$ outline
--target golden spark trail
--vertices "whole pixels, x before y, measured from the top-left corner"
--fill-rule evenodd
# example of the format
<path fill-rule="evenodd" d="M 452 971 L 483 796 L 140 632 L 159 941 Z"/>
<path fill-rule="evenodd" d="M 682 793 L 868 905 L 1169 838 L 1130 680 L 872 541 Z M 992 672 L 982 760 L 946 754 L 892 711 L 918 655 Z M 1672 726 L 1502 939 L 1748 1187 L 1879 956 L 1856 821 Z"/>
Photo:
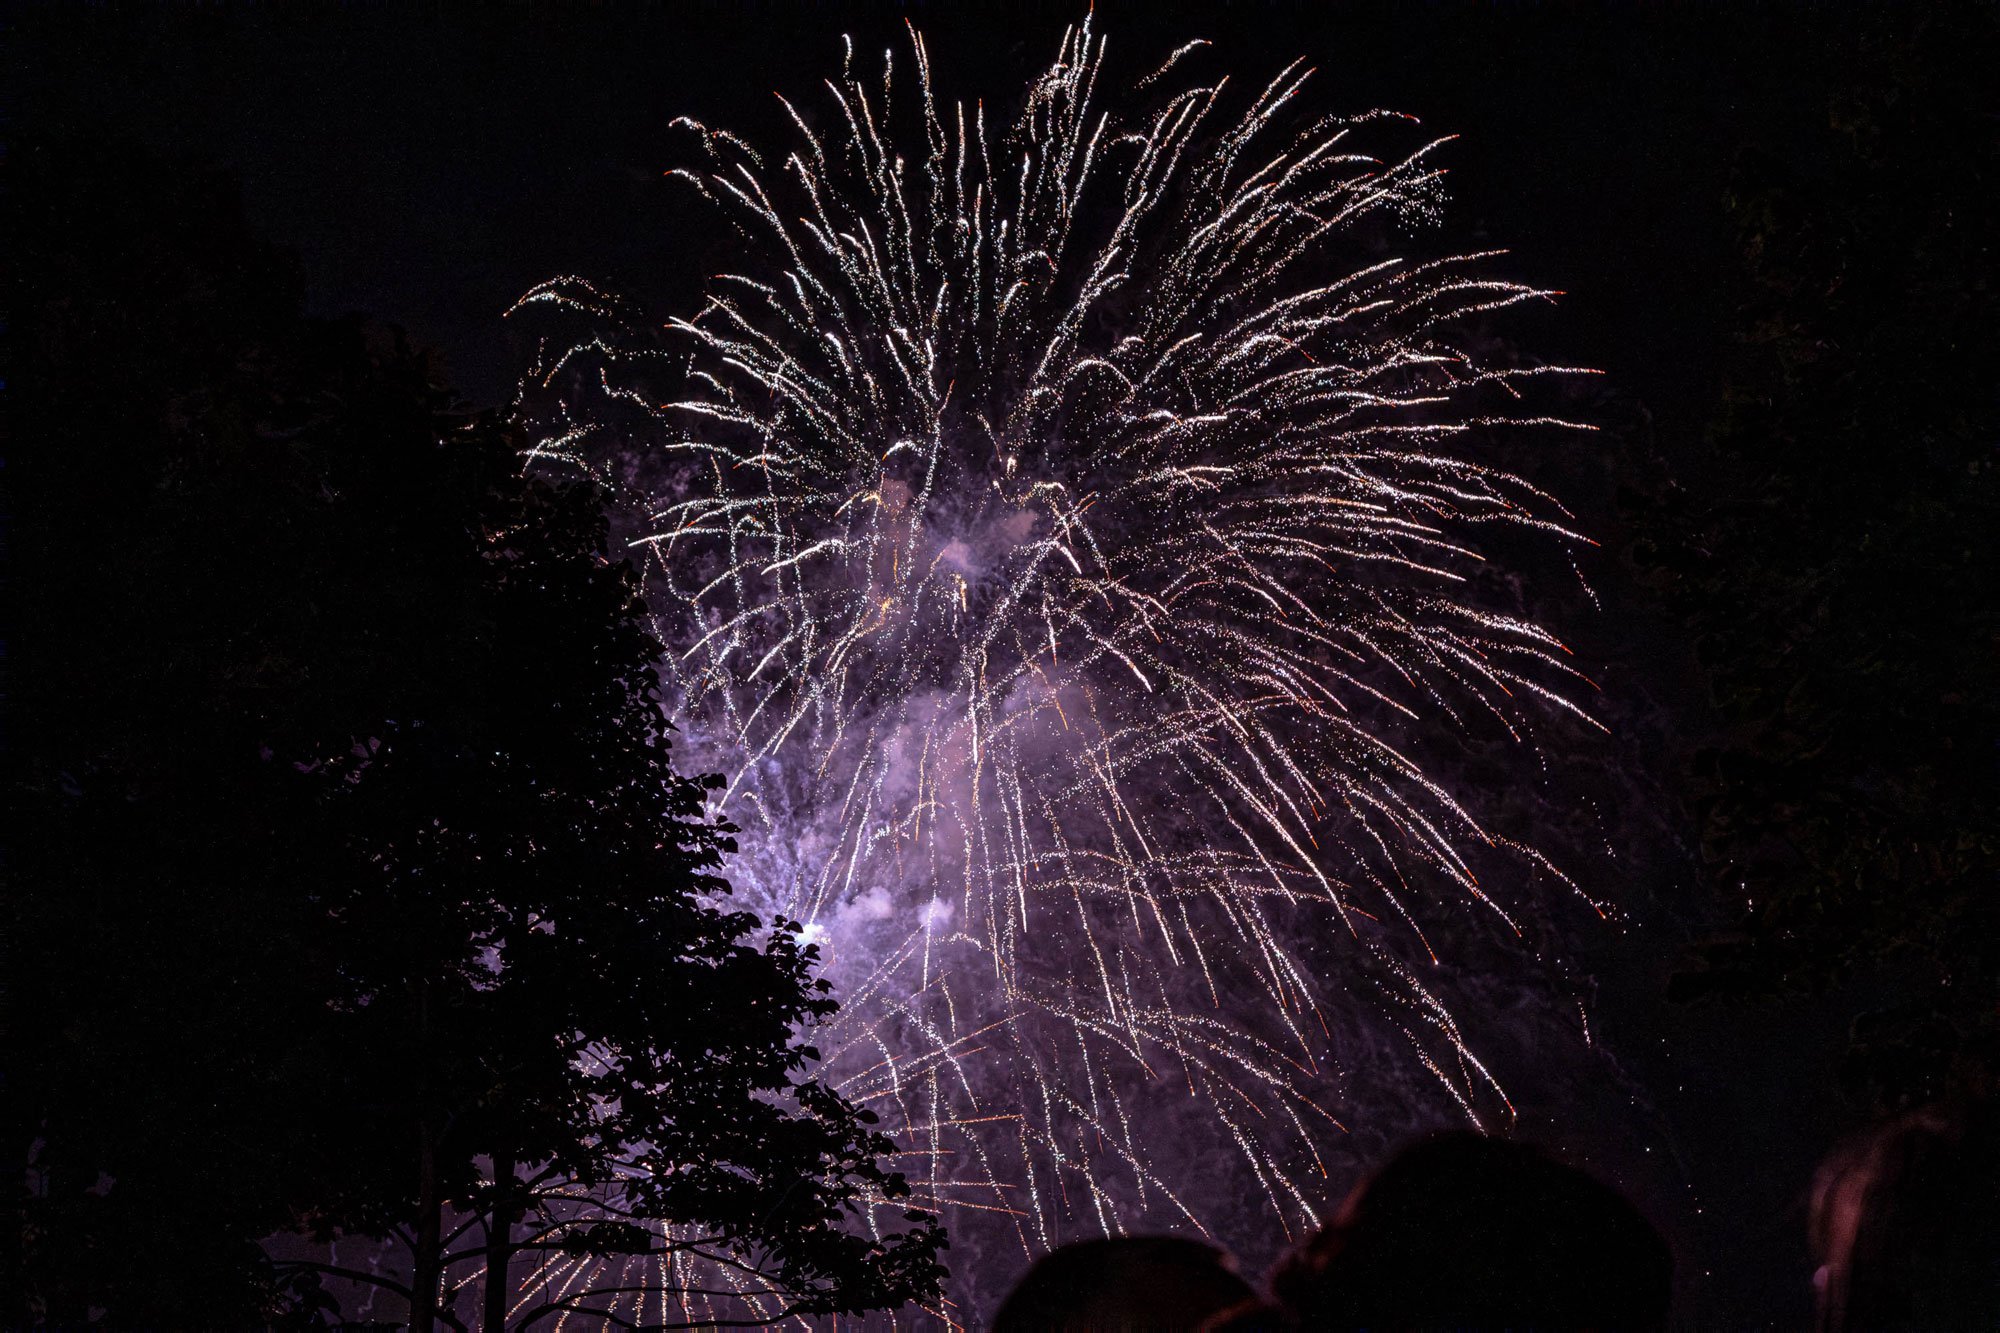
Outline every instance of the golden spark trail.
<path fill-rule="evenodd" d="M 779 154 L 683 119 L 699 162 L 668 172 L 733 229 L 732 271 L 714 277 L 703 309 L 642 339 L 604 333 L 617 299 L 570 277 L 523 297 L 588 320 L 591 336 L 545 355 L 524 389 L 524 412 L 555 399 L 533 462 L 584 464 L 631 495 L 674 708 L 691 753 L 725 771 L 725 811 L 744 828 L 739 890 L 826 943 L 844 1002 L 825 1066 L 926 1160 L 912 1181 L 951 1222 L 1008 1229 L 1023 1252 L 1132 1224 L 1155 1206 L 1195 1224 L 1177 1154 L 1144 1128 L 1167 1106 L 1194 1106 L 1291 1231 L 1314 1226 L 1349 1083 L 1389 1033 L 1470 1119 L 1508 1113 L 1505 1095 L 1420 967 L 1450 972 L 1430 943 L 1433 913 L 1482 911 L 1516 934 L 1523 910 L 1488 866 L 1523 865 L 1583 896 L 1541 854 L 1488 830 L 1423 758 L 1429 737 L 1486 728 L 1523 747 L 1565 717 L 1596 725 L 1571 691 L 1594 689 L 1550 631 L 1482 598 L 1494 538 L 1509 531 L 1562 550 L 1587 543 L 1552 497 L 1490 461 L 1503 432 L 1589 429 L 1535 404 L 1533 382 L 1588 371 L 1509 364 L 1471 349 L 1470 323 L 1555 293 L 1485 276 L 1495 251 L 1413 261 L 1382 257 L 1382 240 L 1436 220 L 1443 193 L 1435 137 L 1379 158 L 1370 144 L 1415 134 L 1408 116 L 1313 117 L 1301 109 L 1311 70 L 1288 66 L 1231 119 L 1228 80 L 1170 86 L 1209 54 L 1190 42 L 1117 102 L 1105 94 L 1106 40 L 1083 22 L 1001 131 L 987 106 L 941 101 L 922 37 L 911 33 L 912 80 L 850 57 L 820 106 L 780 99 L 798 140 Z"/>

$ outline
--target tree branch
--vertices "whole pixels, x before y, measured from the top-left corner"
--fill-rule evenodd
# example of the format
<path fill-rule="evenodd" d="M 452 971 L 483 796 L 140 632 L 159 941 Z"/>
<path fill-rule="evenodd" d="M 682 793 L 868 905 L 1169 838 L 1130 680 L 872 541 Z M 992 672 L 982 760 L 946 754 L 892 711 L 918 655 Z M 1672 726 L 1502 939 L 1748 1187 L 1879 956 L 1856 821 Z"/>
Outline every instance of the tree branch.
<path fill-rule="evenodd" d="M 411 1291 L 409 1287 L 392 1279 L 364 1271 L 308 1260 L 285 1259 L 273 1261 L 274 1268 L 311 1271 L 380 1288 L 402 1297 L 407 1301 L 411 1301 Z M 464 1323 L 451 1313 L 440 1308 L 436 1312 L 436 1317 L 459 1333 L 469 1333 Z"/>
<path fill-rule="evenodd" d="M 659 1294 L 664 1290 L 683 1295 L 705 1295 L 744 1299 L 744 1293 L 731 1291 L 710 1291 L 703 1289 L 667 1289 L 648 1286 L 603 1288 L 549 1301 L 529 1311 L 514 1325 L 515 1333 L 523 1333 L 535 1323 L 551 1314 L 588 1313 L 601 1317 L 623 1328 L 632 1329 L 640 1326 L 611 1311 L 583 1305 L 578 1303 L 593 1297 L 627 1294 Z M 650 1324 L 644 1327 L 661 1330 L 770 1327 L 795 1316 L 803 1303 L 794 1303 L 774 1315 L 756 1319 L 708 1319 L 686 1323 Z"/>

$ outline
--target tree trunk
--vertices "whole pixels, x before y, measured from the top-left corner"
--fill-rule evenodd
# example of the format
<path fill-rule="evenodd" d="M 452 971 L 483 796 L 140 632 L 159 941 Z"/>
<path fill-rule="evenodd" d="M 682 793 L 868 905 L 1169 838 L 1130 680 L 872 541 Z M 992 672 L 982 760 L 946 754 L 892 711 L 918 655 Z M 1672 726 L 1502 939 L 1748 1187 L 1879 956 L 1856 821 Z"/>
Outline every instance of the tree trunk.
<path fill-rule="evenodd" d="M 495 1203 L 487 1225 L 487 1253 L 482 1333 L 506 1333 L 507 1310 L 513 1294 L 510 1280 L 514 1221 L 519 1211 L 513 1193 L 515 1186 L 515 1164 L 511 1156 L 495 1155 L 492 1165 L 496 1194 Z"/>
<path fill-rule="evenodd" d="M 434 1133 L 427 1086 L 420 1086 L 418 1100 L 418 1124 L 420 1143 L 418 1215 L 414 1234 L 410 1324 L 411 1333 L 434 1333 L 442 1264 L 442 1204 L 439 1187 L 436 1138 Z M 425 978 L 418 983 L 417 995 L 419 1048 L 428 1057 L 429 1019 L 429 981 Z M 422 1085 L 428 1082 L 427 1066 Z"/>
<path fill-rule="evenodd" d="M 411 1333 L 434 1333 L 441 1276 L 441 1214 L 435 1144 L 430 1124 L 426 1122 L 421 1126 L 420 1171 L 420 1189 L 411 1285 Z"/>

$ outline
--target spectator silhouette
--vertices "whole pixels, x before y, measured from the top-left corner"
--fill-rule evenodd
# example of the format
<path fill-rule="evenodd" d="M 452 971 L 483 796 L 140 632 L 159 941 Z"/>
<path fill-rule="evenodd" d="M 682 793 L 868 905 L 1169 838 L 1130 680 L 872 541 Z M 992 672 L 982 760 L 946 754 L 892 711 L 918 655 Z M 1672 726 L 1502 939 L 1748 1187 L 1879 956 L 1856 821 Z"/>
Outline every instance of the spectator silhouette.
<path fill-rule="evenodd" d="M 1254 1298 L 1251 1288 L 1233 1269 L 1227 1256 L 1212 1245 L 1177 1237 L 1139 1237 L 1092 1240 L 1063 1246 L 1040 1259 L 1012 1290 L 996 1315 L 990 1333 L 1192 1333 L 1219 1312 Z"/>
<path fill-rule="evenodd" d="M 1961 1114 L 1934 1108 L 1903 1114 L 1831 1156 L 1821 1169 L 1814 1189 L 1811 1220 L 1821 1327 L 1825 1331 L 1993 1329 L 2000 1326 L 2000 1152 L 1994 1111 L 1990 1104 Z"/>
<path fill-rule="evenodd" d="M 1665 1328 L 1670 1301 L 1671 1259 L 1664 1241 L 1632 1205 L 1613 1189 L 1529 1146 L 1466 1132 L 1426 1139 L 1404 1150 L 1353 1193 L 1336 1219 L 1274 1273 L 1275 1308 L 1235 1317 L 1226 1327 L 1399 1330 L 1455 1329 L 1616 1330 Z"/>

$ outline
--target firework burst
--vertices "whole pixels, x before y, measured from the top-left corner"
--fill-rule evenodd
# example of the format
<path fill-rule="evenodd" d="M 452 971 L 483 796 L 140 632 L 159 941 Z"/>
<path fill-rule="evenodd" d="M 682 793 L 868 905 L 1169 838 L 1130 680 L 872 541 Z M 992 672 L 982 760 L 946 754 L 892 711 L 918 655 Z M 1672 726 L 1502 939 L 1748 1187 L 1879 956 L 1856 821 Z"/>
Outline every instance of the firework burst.
<path fill-rule="evenodd" d="M 728 775 L 724 807 L 746 832 L 741 888 L 819 937 L 846 1004 L 826 1065 L 848 1094 L 880 1110 L 906 1148 L 919 1194 L 957 1226 L 997 1223 L 1034 1250 L 1143 1215 L 1193 1223 L 1180 1151 L 1149 1131 L 1169 1098 L 1190 1106 L 1290 1227 L 1315 1222 L 1321 1142 L 1341 1132 L 1342 1080 L 1390 1035 L 1475 1121 L 1507 1106 L 1430 980 L 1432 912 L 1472 902 L 1511 928 L 1520 910 L 1480 881 L 1488 864 L 1530 864 L 1568 886 L 1540 854 L 1488 829 L 1419 756 L 1436 732 L 1494 728 L 1525 744 L 1587 686 L 1552 633 L 1476 594 L 1484 533 L 1523 528 L 1557 547 L 1583 543 L 1552 498 L 1482 458 L 1502 431 L 1582 428 L 1524 406 L 1527 379 L 1582 371 L 1484 361 L 1463 346 L 1469 319 L 1550 293 L 1485 276 L 1485 253 L 1404 262 L 1383 243 L 1433 218 L 1441 192 L 1433 150 L 1401 115 L 1307 118 L 1298 108 L 1308 72 L 1291 66 L 1244 104 L 1220 81 L 1173 88 L 1193 43 L 1104 109 L 1105 39 L 1075 27 L 1007 127 L 936 95 L 923 39 L 864 78 L 851 54 L 821 115 L 785 103 L 797 142 L 769 159 L 732 135 L 683 120 L 702 165 L 671 172 L 738 231 L 740 260 L 693 317 L 671 321 L 665 351 L 602 335 L 546 356 L 529 383 L 548 425 L 535 457 L 648 478 L 634 504 L 675 707 L 694 755 Z M 523 298 L 612 316 L 613 298 L 566 278 Z"/>

